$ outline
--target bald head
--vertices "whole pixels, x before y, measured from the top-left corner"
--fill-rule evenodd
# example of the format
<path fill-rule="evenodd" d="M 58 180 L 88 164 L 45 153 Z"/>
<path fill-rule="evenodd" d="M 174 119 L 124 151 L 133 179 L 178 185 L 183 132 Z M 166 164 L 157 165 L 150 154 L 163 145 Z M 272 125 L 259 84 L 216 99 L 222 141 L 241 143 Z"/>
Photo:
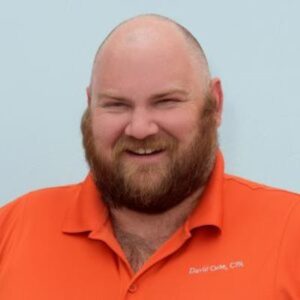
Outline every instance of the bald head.
<path fill-rule="evenodd" d="M 199 43 L 189 31 L 181 25 L 170 19 L 159 15 L 152 15 L 141 15 L 130 19 L 123 22 L 113 29 L 100 46 L 95 57 L 92 78 L 93 81 L 95 69 L 100 69 L 104 59 L 106 60 L 108 56 L 113 57 L 125 49 L 130 49 L 134 53 L 145 50 L 145 54 L 151 49 L 157 48 L 158 52 L 153 51 L 153 55 L 163 55 L 164 50 L 168 49 L 173 51 L 174 53 L 179 52 L 184 56 L 189 57 L 191 64 L 198 70 L 203 85 L 208 85 L 210 77 L 208 64 L 204 53 Z M 144 58 L 147 59 L 147 54 Z"/>

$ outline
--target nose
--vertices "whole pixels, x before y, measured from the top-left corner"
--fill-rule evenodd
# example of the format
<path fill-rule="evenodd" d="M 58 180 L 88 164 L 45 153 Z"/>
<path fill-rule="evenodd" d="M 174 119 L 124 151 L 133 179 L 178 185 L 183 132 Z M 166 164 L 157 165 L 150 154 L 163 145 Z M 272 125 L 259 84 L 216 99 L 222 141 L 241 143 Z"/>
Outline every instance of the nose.
<path fill-rule="evenodd" d="M 148 112 L 144 110 L 140 110 L 136 109 L 138 110 L 133 111 L 131 115 L 130 119 L 125 129 L 125 134 L 129 136 L 133 137 L 137 139 L 144 139 L 149 136 L 154 135 L 159 132 L 159 127 L 151 115 L 151 112 Z"/>

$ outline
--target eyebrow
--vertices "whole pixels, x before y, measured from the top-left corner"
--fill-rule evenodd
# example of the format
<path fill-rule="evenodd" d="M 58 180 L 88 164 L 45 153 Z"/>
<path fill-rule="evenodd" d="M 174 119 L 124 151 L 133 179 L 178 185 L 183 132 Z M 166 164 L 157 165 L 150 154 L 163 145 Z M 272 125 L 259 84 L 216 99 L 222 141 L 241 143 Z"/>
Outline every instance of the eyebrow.
<path fill-rule="evenodd" d="M 179 94 L 183 96 L 187 96 L 189 93 L 186 91 L 182 89 L 176 88 L 168 90 L 167 90 L 157 94 L 151 96 L 150 99 L 156 100 L 154 99 L 162 98 L 175 94 Z"/>
<path fill-rule="evenodd" d="M 115 100 L 124 101 L 129 101 L 129 99 L 127 99 L 124 97 L 117 96 L 116 94 L 110 92 L 107 92 L 103 93 L 98 93 L 97 96 L 97 100 L 101 100 L 103 98 L 107 98 Z"/>
<path fill-rule="evenodd" d="M 175 94 L 180 94 L 184 96 L 187 96 L 189 93 L 186 91 L 182 89 L 176 88 L 172 89 L 171 89 L 163 91 L 154 95 L 150 96 L 150 100 L 153 100 L 162 98 Z M 111 91 L 107 91 L 102 93 L 101 92 L 97 94 L 97 99 L 100 100 L 103 98 L 107 98 L 122 101 L 131 101 L 128 98 L 119 96 L 115 92 Z"/>

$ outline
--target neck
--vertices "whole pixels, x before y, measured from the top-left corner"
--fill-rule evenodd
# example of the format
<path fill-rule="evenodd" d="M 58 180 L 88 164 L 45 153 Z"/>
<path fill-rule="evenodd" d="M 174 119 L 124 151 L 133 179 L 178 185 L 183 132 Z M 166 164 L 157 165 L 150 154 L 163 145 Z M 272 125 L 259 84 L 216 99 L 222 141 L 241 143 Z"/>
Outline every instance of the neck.
<path fill-rule="evenodd" d="M 133 270 L 137 271 L 150 256 L 182 225 L 195 207 L 204 188 L 198 190 L 175 207 L 161 214 L 150 215 L 130 210 L 126 208 L 110 209 L 112 222 L 116 237 L 120 244 Z"/>

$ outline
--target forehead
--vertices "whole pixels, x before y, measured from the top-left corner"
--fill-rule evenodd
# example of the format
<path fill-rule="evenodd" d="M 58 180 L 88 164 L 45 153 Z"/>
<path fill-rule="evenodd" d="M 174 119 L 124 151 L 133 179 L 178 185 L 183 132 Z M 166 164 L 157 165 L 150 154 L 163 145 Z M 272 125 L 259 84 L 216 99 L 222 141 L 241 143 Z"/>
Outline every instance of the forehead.
<path fill-rule="evenodd" d="M 201 67 L 199 61 L 191 54 L 191 50 L 188 46 L 182 34 L 172 28 L 167 27 L 157 28 L 157 26 L 143 27 L 131 28 L 118 32 L 107 41 L 95 59 L 92 88 L 101 89 L 108 88 L 117 89 L 130 89 L 135 87 L 152 88 L 165 88 L 165 85 L 179 85 L 187 87 L 192 84 L 200 80 Z"/>

